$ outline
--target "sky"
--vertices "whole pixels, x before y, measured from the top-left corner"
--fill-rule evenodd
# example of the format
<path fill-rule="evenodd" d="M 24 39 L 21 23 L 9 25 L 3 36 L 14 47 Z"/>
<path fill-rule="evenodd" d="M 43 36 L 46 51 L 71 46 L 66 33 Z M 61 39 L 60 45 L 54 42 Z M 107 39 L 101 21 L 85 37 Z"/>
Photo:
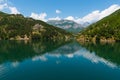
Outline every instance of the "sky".
<path fill-rule="evenodd" d="M 85 22 L 87 22 L 91 23 L 99 20 L 106 16 L 107 16 L 117 10 L 120 9 L 120 0 L 0 0 L 0 11 L 2 11 L 11 14 L 22 14 L 26 17 L 31 17 L 38 20 L 48 21 L 49 20 L 59 20 L 63 19 L 72 20 L 76 22 L 81 24 Z"/>

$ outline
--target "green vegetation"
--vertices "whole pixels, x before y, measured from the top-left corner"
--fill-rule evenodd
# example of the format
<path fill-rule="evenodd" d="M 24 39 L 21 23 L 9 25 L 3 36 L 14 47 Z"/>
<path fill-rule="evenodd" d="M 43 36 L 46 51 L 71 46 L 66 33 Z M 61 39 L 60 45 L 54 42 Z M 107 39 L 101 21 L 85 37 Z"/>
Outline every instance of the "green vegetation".
<path fill-rule="evenodd" d="M 120 65 L 120 43 L 116 43 L 118 42 L 109 44 L 107 43 L 96 43 L 96 44 L 89 42 L 85 42 L 87 43 L 80 43 L 80 45 L 88 50 L 92 53 L 93 52 L 100 57 L 104 58 L 105 59 L 118 65 Z"/>
<path fill-rule="evenodd" d="M 46 54 L 48 52 L 49 52 L 53 51 L 62 46 L 68 43 L 70 43 L 70 41 L 67 42 L 63 41 L 54 41 L 56 42 L 48 40 L 46 41 L 40 41 L 42 40 L 38 41 L 19 41 L 1 40 L 0 43 L 0 64 L 7 62 L 19 62 L 29 58 L 32 58 L 36 56 L 40 56 Z"/>
<path fill-rule="evenodd" d="M 37 39 L 42 40 L 40 39 L 53 40 L 53 41 L 60 40 L 68 40 L 71 36 L 71 34 L 62 29 L 52 26 L 44 22 L 39 20 L 35 20 L 31 18 L 25 18 L 23 15 L 19 14 L 13 15 L 15 14 L 8 14 L 1 12 L 0 13 L 0 40 L 22 40 Z"/>
<path fill-rule="evenodd" d="M 117 11 L 110 15 L 95 23 L 89 26 L 85 29 L 79 33 L 77 37 L 78 41 L 81 40 L 90 41 L 94 40 L 94 41 L 98 40 L 96 41 L 120 41 L 120 10 L 117 10 Z"/>

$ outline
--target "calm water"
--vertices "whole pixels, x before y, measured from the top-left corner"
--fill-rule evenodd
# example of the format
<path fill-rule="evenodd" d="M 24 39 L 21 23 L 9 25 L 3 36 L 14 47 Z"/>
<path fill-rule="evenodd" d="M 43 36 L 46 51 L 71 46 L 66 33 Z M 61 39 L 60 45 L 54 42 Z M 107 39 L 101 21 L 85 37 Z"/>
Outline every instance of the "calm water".
<path fill-rule="evenodd" d="M 38 42 L 26 42 L 4 41 L 0 41 L 0 80 L 120 80 L 120 66 L 119 68 L 120 62 L 120 43 L 108 44 L 95 44 L 89 43 L 83 44 L 79 44 L 76 42 L 60 43 L 62 42 L 48 42 L 50 41 L 42 42 L 44 41 Z"/>

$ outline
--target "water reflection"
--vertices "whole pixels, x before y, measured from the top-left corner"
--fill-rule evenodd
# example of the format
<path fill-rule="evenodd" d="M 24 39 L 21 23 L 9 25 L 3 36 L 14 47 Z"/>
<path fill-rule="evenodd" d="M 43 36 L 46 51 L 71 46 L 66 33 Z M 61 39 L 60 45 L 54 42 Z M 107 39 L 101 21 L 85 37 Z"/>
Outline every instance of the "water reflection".
<path fill-rule="evenodd" d="M 60 47 L 49 52 L 46 52 L 45 54 L 37 56 L 32 58 L 33 61 L 38 60 L 47 61 L 48 60 L 47 57 L 49 56 L 50 57 L 54 57 L 59 58 L 65 56 L 69 58 L 72 58 L 73 57 L 75 52 L 79 51 L 79 50 L 83 48 L 76 42 L 73 42 L 65 44 L 62 46 L 58 46 Z"/>
<path fill-rule="evenodd" d="M 95 52 L 96 49 L 98 47 L 94 47 L 91 49 L 95 49 L 95 50 L 90 50 L 89 51 L 88 46 L 90 47 L 91 45 L 91 47 L 95 45 L 93 44 L 87 44 L 89 43 L 79 45 L 77 42 L 72 42 L 74 43 L 70 43 L 60 47 L 57 49 L 50 52 L 46 53 L 43 55 L 37 56 L 32 58 L 33 61 L 39 60 L 44 61 L 50 60 L 47 58 L 52 57 L 56 58 L 56 62 L 58 63 L 62 61 L 57 62 L 57 58 L 64 58 L 62 57 L 70 58 L 74 58 L 78 57 L 80 58 L 82 57 L 86 59 L 91 61 L 91 62 L 96 64 L 101 63 L 102 63 L 112 68 L 116 68 L 119 67 L 119 64 L 116 63 L 111 61 L 111 60 L 101 56 L 97 55 L 96 53 L 100 51 Z M 109 53 L 108 45 L 110 47 L 111 44 L 107 44 L 105 48 L 106 50 L 107 48 L 106 52 L 102 53 L 101 51 L 100 54 L 102 54 Z M 116 53 L 112 52 L 110 53 L 115 54 Z M 102 44 L 98 44 L 98 46 L 100 45 Z M 115 46 L 114 48 L 116 48 Z M 117 55 L 116 56 L 117 58 Z"/>
<path fill-rule="evenodd" d="M 107 60 L 107 62 L 105 60 L 105 64 L 106 63 L 111 62 L 118 66 L 120 65 L 120 43 L 103 43 L 105 44 L 99 43 L 96 44 L 92 43 L 80 43 L 80 45 L 89 51 L 91 52 L 89 53 L 96 53 L 94 54 L 102 58 L 103 59 Z"/>
<path fill-rule="evenodd" d="M 110 67 L 115 68 L 120 65 L 120 43 L 108 44 L 103 44 L 97 43 L 99 44 L 89 43 L 80 43 L 80 45 L 76 42 L 75 41 L 70 43 L 71 42 L 60 42 L 42 41 L 29 42 L 19 41 L 0 41 L 0 62 L 1 64 L 7 62 L 12 62 L 12 64 L 15 68 L 15 66 L 19 65 L 19 62 L 24 61 L 26 59 L 32 59 L 32 61 L 40 60 L 43 61 L 47 61 L 49 57 L 55 57 L 56 59 L 59 58 L 63 57 L 72 58 L 79 57 L 83 57 L 88 60 L 89 60 L 93 63 L 103 63 L 109 66 Z M 55 61 L 58 63 L 60 62 Z"/>
<path fill-rule="evenodd" d="M 47 52 L 49 52 L 55 49 L 56 49 L 61 46 L 67 43 L 70 43 L 68 42 L 60 42 L 59 40 L 59 42 L 43 41 L 37 41 L 33 42 L 35 41 L 30 42 L 18 41 L 0 41 L 0 64 L 7 62 L 18 62 L 22 61 L 26 59 L 28 59 L 38 55 L 42 55 L 46 53 Z"/>
<path fill-rule="evenodd" d="M 32 42 L 16 41 L 0 41 L 0 80 L 47 80 L 73 80 L 100 80 L 119 80 L 120 78 L 119 76 L 120 72 L 119 67 L 120 63 L 120 52 L 119 47 L 120 49 L 120 43 L 108 44 L 101 44 L 85 43 L 80 43 L 80 44 L 74 41 L 72 42 L 63 42 L 39 41 Z M 111 76 L 108 75 L 113 75 Z M 56 73 L 57 71 L 57 75 Z"/>

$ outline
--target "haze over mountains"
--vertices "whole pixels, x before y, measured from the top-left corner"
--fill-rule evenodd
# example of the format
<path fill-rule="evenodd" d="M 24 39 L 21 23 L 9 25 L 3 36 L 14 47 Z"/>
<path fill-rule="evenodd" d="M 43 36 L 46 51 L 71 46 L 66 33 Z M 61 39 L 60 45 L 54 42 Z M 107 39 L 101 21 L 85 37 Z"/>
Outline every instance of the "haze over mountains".
<path fill-rule="evenodd" d="M 46 22 L 49 24 L 60 28 L 61 28 L 69 32 L 76 33 L 77 33 L 84 29 L 84 27 L 88 26 L 90 24 L 87 22 L 82 25 L 75 22 L 71 20 L 50 20 Z"/>

